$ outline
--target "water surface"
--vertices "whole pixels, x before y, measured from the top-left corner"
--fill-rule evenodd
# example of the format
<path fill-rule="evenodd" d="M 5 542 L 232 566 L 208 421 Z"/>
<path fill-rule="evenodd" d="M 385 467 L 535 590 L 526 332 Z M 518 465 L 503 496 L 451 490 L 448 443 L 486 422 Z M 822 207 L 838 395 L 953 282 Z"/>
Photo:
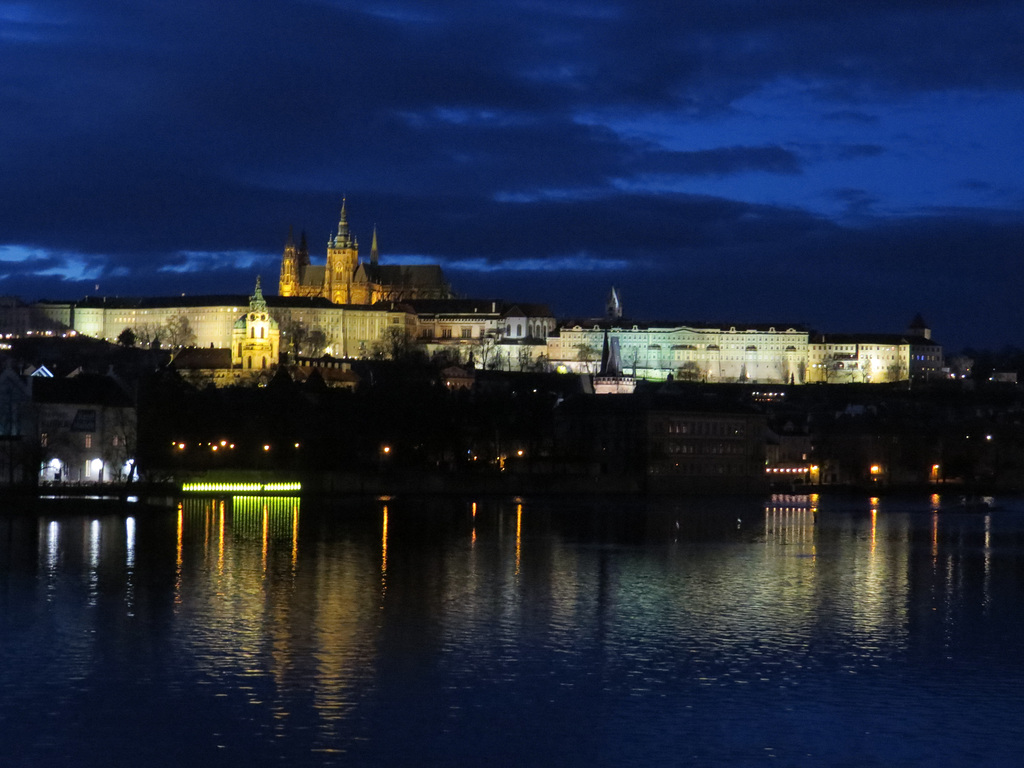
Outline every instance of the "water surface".
<path fill-rule="evenodd" d="M 0 751 L 5 766 L 352 765 L 588 765 L 998 766 L 1020 764 L 1024 702 L 1024 503 L 1009 498 L 990 511 L 963 510 L 955 498 L 786 497 L 637 502 L 550 499 L 301 501 L 297 498 L 189 498 L 158 507 L 68 501 L 0 513 Z"/>

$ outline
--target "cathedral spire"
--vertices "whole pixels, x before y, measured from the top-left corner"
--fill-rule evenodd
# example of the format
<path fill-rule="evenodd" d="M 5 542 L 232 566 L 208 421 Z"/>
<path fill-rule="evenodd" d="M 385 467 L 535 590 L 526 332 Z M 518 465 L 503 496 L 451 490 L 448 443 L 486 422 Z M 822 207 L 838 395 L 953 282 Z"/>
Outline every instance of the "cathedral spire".
<path fill-rule="evenodd" d="M 346 248 L 353 247 L 354 241 L 350 232 L 347 217 L 347 200 L 343 197 L 337 233 L 332 242 L 329 242 L 329 247 L 342 248 Z"/>
<path fill-rule="evenodd" d="M 370 254 L 370 261 L 371 265 L 376 266 L 378 265 L 379 257 L 376 225 L 374 225 Z"/>

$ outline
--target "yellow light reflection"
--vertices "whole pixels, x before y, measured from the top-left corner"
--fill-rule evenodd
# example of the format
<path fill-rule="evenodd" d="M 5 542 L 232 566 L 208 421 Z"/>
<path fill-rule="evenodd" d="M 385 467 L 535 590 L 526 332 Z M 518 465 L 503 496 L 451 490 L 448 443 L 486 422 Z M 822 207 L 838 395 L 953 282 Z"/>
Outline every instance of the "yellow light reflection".
<path fill-rule="evenodd" d="M 183 504 L 179 502 L 177 508 L 178 513 L 177 518 L 176 562 L 174 594 L 174 601 L 175 605 L 180 605 L 182 601 L 181 591 L 182 583 L 183 543 L 183 532 L 184 510 Z"/>
<path fill-rule="evenodd" d="M 292 534 L 292 564 L 293 570 L 297 567 L 298 547 L 298 521 L 299 515 L 298 504 L 296 503 L 292 510 L 293 517 Z"/>
<path fill-rule="evenodd" d="M 871 553 L 874 554 L 876 547 L 877 512 L 878 513 L 877 508 L 872 508 L 871 513 Z"/>
<path fill-rule="evenodd" d="M 518 577 L 520 572 L 521 556 L 521 529 L 522 505 L 520 502 L 517 506 L 516 537 L 516 565 L 515 572 Z"/>
<path fill-rule="evenodd" d="M 262 531 L 262 569 L 265 575 L 267 569 L 268 552 L 269 542 L 269 508 L 267 504 L 263 504 Z"/>
<path fill-rule="evenodd" d="M 177 506 L 177 531 L 176 562 L 177 574 L 180 579 L 180 570 L 182 565 L 183 543 L 183 505 L 180 501 Z"/>
<path fill-rule="evenodd" d="M 223 574 L 224 566 L 225 538 L 225 503 L 222 499 L 219 506 L 218 529 L 218 572 Z"/>
<path fill-rule="evenodd" d="M 387 555 L 388 533 L 388 508 L 386 504 L 383 507 L 382 538 L 381 582 L 382 599 L 386 592 L 387 582 Z"/>

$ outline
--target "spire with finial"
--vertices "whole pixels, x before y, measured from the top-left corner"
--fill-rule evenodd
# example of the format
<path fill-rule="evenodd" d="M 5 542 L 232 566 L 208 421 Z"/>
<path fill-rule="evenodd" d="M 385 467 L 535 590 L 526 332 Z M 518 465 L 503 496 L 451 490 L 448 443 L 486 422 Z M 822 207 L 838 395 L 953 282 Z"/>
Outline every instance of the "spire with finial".
<path fill-rule="evenodd" d="M 376 225 L 374 225 L 370 254 L 370 262 L 372 266 L 378 266 L 379 256 L 377 237 L 377 230 Z"/>
<path fill-rule="evenodd" d="M 354 242 L 350 232 L 347 217 L 347 209 L 346 211 L 347 200 L 343 196 L 343 199 L 338 227 L 337 234 L 333 239 L 333 242 L 328 244 L 336 248 L 346 248 L 353 247 Z"/>

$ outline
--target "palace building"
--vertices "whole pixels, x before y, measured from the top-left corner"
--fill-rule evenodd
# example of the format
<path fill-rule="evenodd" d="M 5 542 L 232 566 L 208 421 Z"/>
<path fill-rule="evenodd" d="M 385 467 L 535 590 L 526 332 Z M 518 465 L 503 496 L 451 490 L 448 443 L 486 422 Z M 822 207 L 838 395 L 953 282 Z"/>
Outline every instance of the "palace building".
<path fill-rule="evenodd" d="M 348 305 L 371 305 L 381 301 L 403 301 L 411 299 L 447 299 L 453 296 L 439 265 L 380 265 L 376 227 L 373 233 L 369 262 L 360 262 L 358 241 L 349 228 L 345 201 L 343 202 L 337 232 L 328 240 L 326 262 L 323 266 L 311 264 L 304 233 L 296 246 L 291 232 L 283 252 L 278 293 L 283 297 L 304 297 L 323 298 L 335 304 Z"/>

